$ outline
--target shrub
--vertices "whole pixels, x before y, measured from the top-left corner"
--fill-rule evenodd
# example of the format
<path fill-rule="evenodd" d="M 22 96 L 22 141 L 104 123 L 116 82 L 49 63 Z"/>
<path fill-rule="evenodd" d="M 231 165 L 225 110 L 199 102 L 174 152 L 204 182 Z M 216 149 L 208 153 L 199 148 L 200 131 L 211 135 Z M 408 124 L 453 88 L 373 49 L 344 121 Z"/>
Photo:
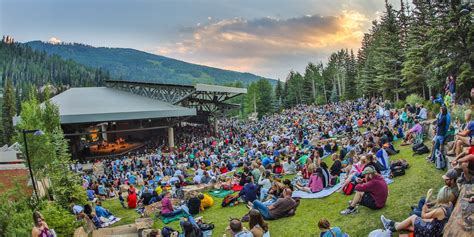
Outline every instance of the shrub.
<path fill-rule="evenodd" d="M 45 218 L 47 223 L 50 228 L 55 230 L 58 236 L 72 236 L 76 228 L 78 228 L 82 223 L 76 221 L 74 215 L 67 210 L 63 208 L 55 202 L 48 202 L 41 208 L 41 212 Z M 31 220 L 31 215 L 30 218 Z"/>
<path fill-rule="evenodd" d="M 466 104 L 464 105 L 454 105 L 452 108 L 451 113 L 452 121 L 454 121 L 458 120 L 462 123 L 464 123 L 466 122 L 464 118 L 464 114 L 466 110 L 470 109 L 470 106 Z"/>
<path fill-rule="evenodd" d="M 416 103 L 421 104 L 424 102 L 424 99 L 420 96 L 417 94 L 410 94 L 410 95 L 406 97 L 405 101 L 406 103 L 411 105 L 415 105 Z"/>
<path fill-rule="evenodd" d="M 404 107 L 405 105 L 406 104 L 404 100 L 400 100 L 395 102 L 395 107 L 396 109 L 400 109 Z"/>
<path fill-rule="evenodd" d="M 437 103 L 433 103 L 429 101 L 425 101 L 424 105 L 426 109 L 427 109 L 429 114 L 432 115 L 429 117 L 435 117 L 436 114 L 439 113 L 441 105 Z"/>

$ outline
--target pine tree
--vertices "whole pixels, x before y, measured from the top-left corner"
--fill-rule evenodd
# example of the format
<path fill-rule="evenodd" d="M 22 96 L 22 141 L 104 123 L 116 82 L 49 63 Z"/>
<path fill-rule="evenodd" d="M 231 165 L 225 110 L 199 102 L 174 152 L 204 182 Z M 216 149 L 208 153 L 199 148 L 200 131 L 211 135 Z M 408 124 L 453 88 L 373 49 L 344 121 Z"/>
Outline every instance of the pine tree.
<path fill-rule="evenodd" d="M 16 104 L 15 94 L 12 83 L 9 78 L 6 78 L 4 85 L 4 90 L 2 110 L 3 135 L 3 139 L 6 144 L 11 144 L 12 138 L 14 134 L 13 123 L 13 118 L 15 115 L 16 107 L 15 102 Z"/>
<path fill-rule="evenodd" d="M 275 99 L 277 102 L 278 109 L 279 107 L 280 109 L 282 102 L 283 87 L 282 83 L 280 79 L 279 78 L 276 86 L 275 89 Z"/>

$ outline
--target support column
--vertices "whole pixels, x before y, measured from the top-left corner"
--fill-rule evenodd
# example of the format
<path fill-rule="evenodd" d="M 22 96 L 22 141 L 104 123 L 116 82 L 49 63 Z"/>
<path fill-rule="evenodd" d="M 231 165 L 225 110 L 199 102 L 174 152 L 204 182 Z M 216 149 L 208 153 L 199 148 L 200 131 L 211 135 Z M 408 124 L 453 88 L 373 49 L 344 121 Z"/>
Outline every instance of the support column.
<path fill-rule="evenodd" d="M 107 132 L 106 134 L 107 128 L 107 123 L 106 125 L 105 123 L 101 125 L 102 135 L 103 140 L 108 141 L 107 136 Z"/>
<path fill-rule="evenodd" d="M 218 121 L 217 116 L 214 116 L 214 134 L 217 138 L 218 134 Z"/>
<path fill-rule="evenodd" d="M 173 149 L 175 145 L 174 142 L 174 128 L 172 127 L 168 127 L 168 145 L 171 151 Z"/>

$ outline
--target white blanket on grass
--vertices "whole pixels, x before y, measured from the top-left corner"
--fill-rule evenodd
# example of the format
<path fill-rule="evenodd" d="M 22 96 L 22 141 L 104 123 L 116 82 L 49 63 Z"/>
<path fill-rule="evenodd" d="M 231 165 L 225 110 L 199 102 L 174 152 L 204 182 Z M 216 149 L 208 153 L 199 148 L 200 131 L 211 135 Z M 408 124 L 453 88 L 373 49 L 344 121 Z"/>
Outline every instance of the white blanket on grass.
<path fill-rule="evenodd" d="M 335 186 L 327 188 L 324 189 L 319 192 L 315 193 L 310 193 L 302 191 L 294 191 L 292 195 L 292 197 L 297 197 L 301 198 L 310 199 L 323 198 L 330 195 L 340 189 L 342 184 L 340 183 L 339 183 L 335 185 Z"/>

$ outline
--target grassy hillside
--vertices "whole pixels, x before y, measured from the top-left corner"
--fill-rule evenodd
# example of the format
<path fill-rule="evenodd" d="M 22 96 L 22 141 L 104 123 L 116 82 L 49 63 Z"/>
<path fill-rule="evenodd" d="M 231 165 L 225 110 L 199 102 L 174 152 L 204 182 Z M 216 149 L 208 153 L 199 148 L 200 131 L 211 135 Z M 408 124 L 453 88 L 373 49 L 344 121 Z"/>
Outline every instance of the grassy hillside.
<path fill-rule="evenodd" d="M 394 183 L 389 185 L 389 197 L 385 208 L 375 211 L 361 206 L 358 213 L 344 217 L 338 213 L 347 207 L 347 203 L 353 196 L 346 196 L 340 193 L 335 193 L 323 199 L 303 199 L 297 211 L 295 216 L 272 221 L 269 221 L 271 235 L 280 237 L 303 236 L 316 236 L 320 233 L 317 227 L 317 221 L 321 218 L 326 218 L 335 226 L 339 226 L 343 230 L 352 236 L 367 236 L 370 231 L 383 227 L 380 221 L 380 215 L 384 215 L 389 218 L 399 221 L 407 217 L 411 210 L 410 206 L 416 204 L 420 197 L 424 196 L 429 188 L 433 188 L 436 190 L 444 184 L 441 176 L 443 172 L 435 169 L 432 164 L 425 161 L 424 155 L 412 156 L 411 147 L 407 146 L 401 147 L 398 141 L 395 146 L 401 150 L 400 154 L 390 157 L 391 160 L 406 159 L 409 163 L 411 168 L 407 170 L 406 175 L 394 178 Z M 216 199 L 213 207 L 199 214 L 203 216 L 205 221 L 214 223 L 216 227 L 213 232 L 214 236 L 222 236 L 227 225 L 229 217 L 241 217 L 248 211 L 244 204 L 233 207 L 222 208 L 220 205 L 222 199 Z M 103 203 L 104 206 L 112 211 L 116 216 L 125 218 L 114 225 L 122 225 L 134 222 L 135 218 L 140 218 L 134 210 L 122 209 L 118 200 L 111 200 Z M 154 226 L 161 228 L 165 225 L 161 220 L 155 220 Z M 174 222 L 168 225 L 175 229 L 180 230 L 178 222 Z M 329 159 L 325 159 L 325 162 L 332 163 Z M 248 227 L 248 222 L 243 225 Z"/>
<path fill-rule="evenodd" d="M 262 77 L 251 74 L 219 69 L 185 62 L 128 48 L 116 48 L 96 47 L 80 44 L 50 44 L 39 41 L 33 41 L 26 44 L 37 50 L 44 51 L 49 54 L 56 54 L 66 59 L 71 59 L 82 64 L 92 67 L 99 67 L 108 70 L 114 77 L 129 80 L 168 83 L 190 84 L 201 83 L 220 84 L 220 85 L 232 83 L 236 81 L 240 81 L 244 84 L 248 84 L 254 81 L 261 79 Z M 271 80 L 272 84 L 276 84 L 276 80 Z"/>

